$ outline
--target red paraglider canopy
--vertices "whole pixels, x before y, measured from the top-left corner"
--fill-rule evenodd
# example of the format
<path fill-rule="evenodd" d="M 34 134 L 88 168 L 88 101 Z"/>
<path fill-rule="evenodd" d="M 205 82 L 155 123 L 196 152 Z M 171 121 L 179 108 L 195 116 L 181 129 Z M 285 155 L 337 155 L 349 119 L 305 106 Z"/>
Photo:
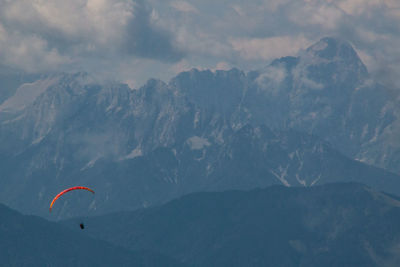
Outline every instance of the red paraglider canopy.
<path fill-rule="evenodd" d="M 56 200 L 64 194 L 68 192 L 73 190 L 77 190 L 81 189 L 89 191 L 93 193 L 94 194 L 95 192 L 91 189 L 87 187 L 79 186 L 74 186 L 76 187 L 72 187 L 64 190 L 55 196 L 51 203 L 49 208 L 49 212 L 53 211 L 52 210 L 52 207 Z"/>

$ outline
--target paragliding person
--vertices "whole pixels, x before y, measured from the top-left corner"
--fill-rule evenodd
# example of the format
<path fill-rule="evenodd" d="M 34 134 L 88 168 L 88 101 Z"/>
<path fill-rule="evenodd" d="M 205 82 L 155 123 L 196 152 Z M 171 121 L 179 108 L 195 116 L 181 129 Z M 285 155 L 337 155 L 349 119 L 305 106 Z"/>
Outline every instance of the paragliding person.
<path fill-rule="evenodd" d="M 55 196 L 51 203 L 49 208 L 49 212 L 53 211 L 52 210 L 52 208 L 56 200 L 66 193 L 73 190 L 85 190 L 89 191 L 94 194 L 95 192 L 91 189 L 87 187 L 80 186 L 76 186 L 64 190 L 60 192 L 60 193 Z M 80 223 L 80 228 L 83 230 L 85 227 L 83 223 Z"/>

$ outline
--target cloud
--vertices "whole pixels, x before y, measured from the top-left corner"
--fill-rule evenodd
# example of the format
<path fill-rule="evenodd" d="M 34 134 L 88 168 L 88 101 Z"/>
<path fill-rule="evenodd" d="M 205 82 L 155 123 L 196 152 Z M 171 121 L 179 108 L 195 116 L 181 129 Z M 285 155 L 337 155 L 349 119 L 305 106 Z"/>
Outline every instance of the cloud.
<path fill-rule="evenodd" d="M 279 92 L 279 85 L 284 81 L 287 76 L 287 71 L 285 67 L 283 66 L 272 66 L 270 65 L 261 72 L 259 76 L 257 77 L 256 82 L 261 89 L 268 90 L 270 93 L 274 94 L 278 94 Z"/>
<path fill-rule="evenodd" d="M 127 26 L 125 34 L 124 43 L 126 50 L 130 53 L 147 58 L 170 62 L 177 62 L 183 57 L 183 53 L 174 47 L 173 42 L 174 42 L 167 31 L 163 29 L 154 27 L 151 22 L 151 10 L 143 4 L 137 6 L 134 19 L 130 20 Z M 152 17 L 156 19 L 157 15 Z"/>
<path fill-rule="evenodd" d="M 396 9 L 400 8 L 400 2 L 395 0 L 371 0 L 367 1 L 363 0 L 338 0 L 336 1 L 332 1 L 339 7 L 348 14 L 356 16 L 364 14 L 371 11 L 373 12 L 377 10 L 378 9 Z"/>
<path fill-rule="evenodd" d="M 172 7 L 179 11 L 184 12 L 189 12 L 198 13 L 198 11 L 196 7 L 195 7 L 191 4 L 187 2 L 183 1 L 173 1 L 171 4 Z"/>
<path fill-rule="evenodd" d="M 48 66 L 56 67 L 71 62 L 71 58 L 60 54 L 56 49 L 49 47 L 46 41 L 34 35 L 24 35 L 14 32 L 8 32 L 0 25 L 0 63 L 3 67 L 5 66 L 17 69 L 22 69 L 29 72 L 48 71 Z"/>
<path fill-rule="evenodd" d="M 117 41 L 129 21 L 133 20 L 134 16 L 133 12 L 138 5 L 134 2 L 119 1 L 93 0 L 84 1 L 80 0 L 63 1 L 59 0 L 50 1 L 48 0 L 34 1 L 26 0 L 4 1 L 1 1 L 1 22 L 11 31 L 19 32 L 26 35 L 35 35 L 45 40 L 51 45 L 57 48 L 60 46 L 68 46 L 72 48 L 79 46 L 83 49 L 92 49 L 98 47 L 107 47 L 112 42 Z"/>
<path fill-rule="evenodd" d="M 225 62 L 220 62 L 215 66 L 209 66 L 195 65 L 188 61 L 184 59 L 172 66 L 171 70 L 173 71 L 173 75 L 176 75 L 181 72 L 189 71 L 193 69 L 202 70 L 212 70 L 212 71 L 224 69 L 231 69 L 227 66 L 229 65 Z"/>
<path fill-rule="evenodd" d="M 232 67 L 229 63 L 222 61 L 220 62 L 218 62 L 213 70 L 228 70 L 232 68 Z"/>
<path fill-rule="evenodd" d="M 220 61 L 226 65 L 247 70 L 262 68 L 275 58 L 288 55 L 295 55 L 301 50 L 323 37 L 333 35 L 349 41 L 353 44 L 371 73 L 378 79 L 385 81 L 391 80 L 390 85 L 400 84 L 400 49 L 400 0 L 255 0 L 251 1 L 237 0 L 162 0 L 12 0 L 0 0 L 0 65 L 31 71 L 74 70 L 96 72 L 137 85 L 151 77 L 164 78 L 175 74 L 177 70 L 195 66 L 199 68 L 215 68 Z"/>
<path fill-rule="evenodd" d="M 312 25 L 316 25 L 321 27 L 323 29 L 331 30 L 336 28 L 338 24 L 341 20 L 344 14 L 340 9 L 333 5 L 319 4 L 315 5 L 299 5 L 299 7 L 291 10 L 291 16 L 288 18 L 298 25 L 305 27 Z"/>
<path fill-rule="evenodd" d="M 357 51 L 361 51 L 363 58 L 370 72 L 377 77 L 400 77 L 399 59 L 400 55 L 400 27 L 400 2 L 396 0 L 268 0 L 241 1 L 239 0 L 221 1 L 202 0 L 201 4 L 196 0 L 185 1 L 195 7 L 198 12 L 189 18 L 179 13 L 165 11 L 164 15 L 161 20 L 173 31 L 177 33 L 177 43 L 181 49 L 187 52 L 186 61 L 196 65 L 207 60 L 208 65 L 215 64 L 219 61 L 227 62 L 231 65 L 247 69 L 252 69 L 266 65 L 268 60 L 287 55 L 296 55 L 300 49 L 304 49 L 310 44 L 326 36 L 332 36 L 339 37 L 352 43 Z M 382 82 L 390 78 L 383 78 Z M 383 75 L 378 73 L 388 73 Z"/>
<path fill-rule="evenodd" d="M 4 64 L 15 66 L 27 71 L 39 71 L 57 69 L 62 65 L 66 68 L 72 65 L 78 65 L 83 61 L 95 63 L 99 58 L 116 61 L 126 57 L 148 58 L 161 61 L 177 61 L 184 55 L 174 47 L 173 40 L 167 31 L 156 26 L 152 22 L 152 10 L 144 1 L 106 0 L 16 0 L 12 1 L 0 0 L 0 58 Z"/>
<path fill-rule="evenodd" d="M 264 38 L 240 39 L 236 39 L 230 40 L 234 50 L 238 52 L 243 58 L 248 59 L 258 59 L 269 60 L 289 55 L 295 55 L 301 49 L 311 44 L 311 42 L 303 36 L 280 36 L 276 37 Z"/>

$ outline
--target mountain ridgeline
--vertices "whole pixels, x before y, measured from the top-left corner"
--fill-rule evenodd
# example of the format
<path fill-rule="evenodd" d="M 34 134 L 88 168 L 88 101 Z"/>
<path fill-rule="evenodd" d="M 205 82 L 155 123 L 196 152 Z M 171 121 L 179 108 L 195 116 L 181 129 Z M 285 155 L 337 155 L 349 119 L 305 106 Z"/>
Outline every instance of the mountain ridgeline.
<path fill-rule="evenodd" d="M 364 185 L 353 183 L 335 183 L 306 188 L 296 187 L 273 186 L 263 189 L 256 189 L 249 191 L 235 191 L 200 193 L 195 193 L 179 198 L 161 206 L 130 212 L 117 213 L 84 219 L 87 224 L 87 234 L 130 249 L 151 249 L 193 266 L 311 266 L 341 267 L 360 266 L 379 266 L 394 267 L 400 264 L 399 244 L 400 236 L 400 199 L 378 192 Z M 62 223 L 71 226 L 72 221 L 68 220 Z"/>
<path fill-rule="evenodd" d="M 52 222 L 47 221 L 39 217 L 23 215 L 1 204 L 0 205 L 0 265 L 3 266 L 116 266 L 147 266 L 151 267 L 162 266 L 185 266 L 179 262 L 155 252 L 147 251 L 132 251 L 116 246 L 104 241 L 88 237 L 79 230 L 76 220 L 69 226 L 75 228 L 73 230 Z"/>
<path fill-rule="evenodd" d="M 162 203 L 190 192 L 256 188 L 276 184 L 288 186 L 309 186 L 338 181 L 353 181 L 365 183 L 378 189 L 400 194 L 399 163 L 398 119 L 399 109 L 398 100 L 383 87 L 373 81 L 351 45 L 344 41 L 332 38 L 324 38 L 295 57 L 285 57 L 274 61 L 261 70 L 246 73 L 237 69 L 213 72 L 193 70 L 179 74 L 167 83 L 157 80 L 150 80 L 142 87 L 134 90 L 123 84 L 97 84 L 85 73 L 54 75 L 18 86 L 13 95 L 0 98 L 0 164 L 1 174 L 0 201 L 23 212 L 48 216 L 48 204 L 54 195 L 66 187 L 77 185 L 89 186 L 96 191 L 96 197 L 90 199 L 80 193 L 55 203 L 53 219 L 86 214 L 98 214 L 119 210 L 135 209 Z"/>

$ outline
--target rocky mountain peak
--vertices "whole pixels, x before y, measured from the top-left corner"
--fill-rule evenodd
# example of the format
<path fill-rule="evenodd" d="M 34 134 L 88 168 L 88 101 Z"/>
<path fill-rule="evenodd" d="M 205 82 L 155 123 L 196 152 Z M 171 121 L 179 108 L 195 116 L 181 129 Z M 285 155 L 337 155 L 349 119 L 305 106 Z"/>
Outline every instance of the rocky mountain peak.
<path fill-rule="evenodd" d="M 301 58 L 311 58 L 315 61 L 324 62 L 344 62 L 353 66 L 358 66 L 363 68 L 365 72 L 367 72 L 366 68 L 359 57 L 357 53 L 353 47 L 350 43 L 339 38 L 329 37 L 324 37 L 314 44 L 307 48 Z"/>
<path fill-rule="evenodd" d="M 312 45 L 306 49 L 307 52 L 324 59 L 331 60 L 338 59 L 349 60 L 353 61 L 354 60 L 360 60 L 356 52 L 353 48 L 349 42 L 342 40 L 338 38 L 326 37 L 321 39 L 316 43 Z"/>
<path fill-rule="evenodd" d="M 363 81 L 368 77 L 368 73 L 367 69 L 350 43 L 337 38 L 329 37 L 325 37 L 309 47 L 299 55 L 298 73 L 311 74 L 307 77 L 316 82 L 326 84 L 330 84 L 336 87 L 340 84 L 348 84 L 350 88 L 356 87 L 358 82 Z M 338 86 L 342 88 L 344 86 Z"/>

